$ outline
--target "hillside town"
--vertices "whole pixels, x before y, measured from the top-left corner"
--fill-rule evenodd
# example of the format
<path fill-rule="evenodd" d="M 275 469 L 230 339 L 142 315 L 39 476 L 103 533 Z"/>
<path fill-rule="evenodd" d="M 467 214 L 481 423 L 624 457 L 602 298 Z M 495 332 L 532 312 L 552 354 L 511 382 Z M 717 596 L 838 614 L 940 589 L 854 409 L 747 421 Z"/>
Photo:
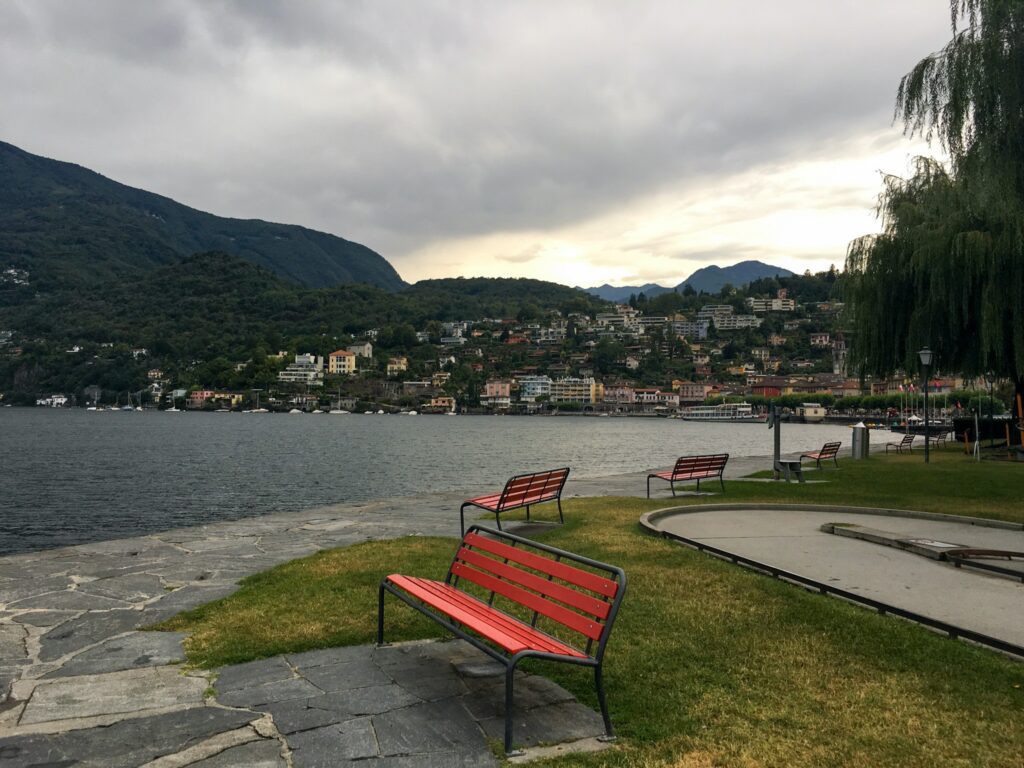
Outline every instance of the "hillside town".
<path fill-rule="evenodd" d="M 414 411 L 421 413 L 493 412 L 518 414 L 573 413 L 671 416 L 688 407 L 728 399 L 834 402 L 864 396 L 911 392 L 916 386 L 907 376 L 863 382 L 846 371 L 846 344 L 839 324 L 843 305 L 835 300 L 799 303 L 783 287 L 769 297 L 710 297 L 691 313 L 656 314 L 643 297 L 593 314 L 554 311 L 537 318 L 485 318 L 447 322 L 431 321 L 419 330 L 406 326 L 372 329 L 334 350 L 283 350 L 259 360 L 236 361 L 209 381 L 181 382 L 182 375 L 155 365 L 146 370 L 148 386 L 135 392 L 111 393 L 92 385 L 77 396 L 59 392 L 36 399 L 37 406 L 109 405 L 123 408 L 149 406 L 183 410 Z M 935 379 L 930 382 L 931 392 L 942 395 L 963 386 L 962 379 Z M 126 352 L 137 363 L 156 358 L 148 349 L 132 348 Z M 249 386 L 222 386 L 249 378 Z M 263 381 L 252 377 L 257 366 L 263 370 Z M 71 348 L 67 354 L 82 354 L 82 348 Z"/>

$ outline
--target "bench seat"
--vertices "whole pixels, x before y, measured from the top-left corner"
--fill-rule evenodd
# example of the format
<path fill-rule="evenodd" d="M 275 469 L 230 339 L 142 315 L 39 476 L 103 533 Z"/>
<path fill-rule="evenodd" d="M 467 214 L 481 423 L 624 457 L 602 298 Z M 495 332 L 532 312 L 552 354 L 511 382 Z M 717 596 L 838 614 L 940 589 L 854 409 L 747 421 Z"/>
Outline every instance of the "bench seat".
<path fill-rule="evenodd" d="M 837 454 L 841 446 L 841 442 L 828 442 L 819 451 L 813 452 L 809 452 L 801 454 L 800 459 L 808 458 L 814 460 L 818 469 L 821 469 L 821 460 L 832 460 L 838 468 Z"/>
<path fill-rule="evenodd" d="M 571 657 L 586 658 L 585 654 L 532 627 L 524 622 L 494 608 L 473 596 L 444 582 L 395 574 L 387 577 L 391 583 L 467 628 L 481 635 L 511 654 L 527 651 L 533 651 Z"/>
<path fill-rule="evenodd" d="M 675 483 L 696 480 L 699 491 L 701 479 L 718 478 L 724 492 L 724 470 L 729 457 L 728 453 L 714 455 L 679 456 L 671 470 L 666 470 L 649 473 L 647 477 L 647 498 L 650 498 L 650 479 L 659 479 L 667 481 L 671 484 L 672 495 L 675 496 Z"/>
<path fill-rule="evenodd" d="M 503 494 L 499 493 L 469 499 L 464 503 L 474 506 L 479 507 L 491 512 L 496 512 L 511 508 L 508 506 L 500 506 Z M 522 497 L 519 501 L 518 506 L 523 507 L 547 501 L 555 500 L 555 496 L 538 492 Z"/>
<path fill-rule="evenodd" d="M 912 433 L 906 433 L 899 442 L 890 442 L 885 444 L 885 453 L 889 452 L 890 448 L 895 448 L 896 452 L 901 454 L 904 450 L 904 449 L 911 453 L 913 452 L 913 442 L 916 435 Z"/>
<path fill-rule="evenodd" d="M 508 480 L 501 492 L 487 494 L 464 501 L 460 508 L 460 530 L 465 533 L 465 511 L 467 507 L 476 507 L 495 514 L 496 526 L 501 530 L 500 514 L 505 511 L 525 508 L 527 520 L 530 520 L 531 507 L 537 504 L 556 501 L 560 522 L 565 523 L 561 506 L 560 497 L 570 471 L 568 467 L 514 476 Z"/>

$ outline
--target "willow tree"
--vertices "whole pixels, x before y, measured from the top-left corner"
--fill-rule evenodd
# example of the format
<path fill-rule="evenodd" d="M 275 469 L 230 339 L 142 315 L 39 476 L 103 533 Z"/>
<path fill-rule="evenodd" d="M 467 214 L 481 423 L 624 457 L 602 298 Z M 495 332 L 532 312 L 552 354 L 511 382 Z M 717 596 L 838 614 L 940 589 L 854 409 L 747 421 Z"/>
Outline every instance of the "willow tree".
<path fill-rule="evenodd" d="M 948 166 L 930 158 L 917 158 L 909 178 L 886 176 L 878 202 L 883 231 L 854 241 L 848 250 L 845 294 L 851 314 L 850 362 L 864 374 L 880 375 L 917 368 L 917 352 L 923 345 L 933 348 L 938 366 L 970 375 L 993 374 L 1013 380 L 1019 401 L 1024 395 L 1024 0 L 951 0 L 952 39 L 942 50 L 923 59 L 901 81 L 896 98 L 896 119 L 903 122 L 906 133 L 938 141 L 949 157 Z"/>

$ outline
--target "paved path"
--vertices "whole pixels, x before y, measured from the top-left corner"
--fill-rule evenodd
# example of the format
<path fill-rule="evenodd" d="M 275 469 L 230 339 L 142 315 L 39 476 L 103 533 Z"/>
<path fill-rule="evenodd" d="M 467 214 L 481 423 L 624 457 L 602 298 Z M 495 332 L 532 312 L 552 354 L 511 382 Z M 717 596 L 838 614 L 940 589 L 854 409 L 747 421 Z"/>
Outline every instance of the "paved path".
<path fill-rule="evenodd" d="M 655 523 L 661 529 L 901 608 L 1024 646 L 1024 585 L 1020 581 L 968 569 L 962 569 L 914 553 L 866 541 L 825 533 L 819 529 L 824 523 L 848 523 L 891 532 L 909 539 L 929 539 L 983 548 L 1024 551 L 1024 531 L 985 527 L 957 522 L 863 514 L 840 511 L 812 511 L 763 508 L 696 512 L 663 517 Z"/>
<path fill-rule="evenodd" d="M 482 708 L 492 682 L 472 683 L 453 676 L 451 661 L 435 665 L 441 697 L 408 685 L 392 674 L 391 652 L 364 656 L 360 671 L 370 682 L 358 695 L 324 682 L 323 667 L 343 668 L 347 649 L 333 649 L 314 664 L 306 657 L 284 657 L 246 667 L 249 672 L 222 671 L 214 696 L 210 696 L 211 675 L 181 667 L 183 634 L 142 632 L 138 629 L 234 592 L 241 578 L 322 549 L 409 535 L 459 536 L 457 510 L 462 500 L 494 489 L 480 486 L 421 497 L 394 498 L 199 526 L 145 537 L 122 539 L 0 558 L 0 766 L 51 765 L 227 768 L 231 766 L 340 765 L 349 757 L 374 758 L 384 765 L 475 765 L 493 762 L 481 739 L 492 734 L 494 712 Z M 599 719 L 568 709 L 567 695 L 538 680 L 525 686 L 526 710 L 538 710 L 516 730 L 525 743 L 557 742 L 600 733 Z M 409 718 L 422 717 L 440 701 L 449 708 L 439 722 L 460 723 L 447 737 L 443 729 L 418 745 L 381 738 L 380 723 L 388 734 Z M 568 481 L 566 496 L 644 495 L 646 472 Z M 769 458 L 732 459 L 725 476 L 732 478 L 771 466 Z M 454 758 L 444 750 L 472 731 L 471 749 Z M 350 702 L 365 700 L 369 687 L 389 706 L 379 710 Z"/>
<path fill-rule="evenodd" d="M 137 631 L 145 626 L 234 592 L 241 578 L 322 549 L 409 535 L 459 536 L 457 507 L 465 497 L 489 490 L 481 486 L 447 494 L 397 498 L 225 522 L 157 534 L 0 558 L 0 767 L 29 765 L 150 766 L 157 768 L 190 765 L 217 768 L 232 766 L 341 765 L 338 730 L 344 723 L 361 718 L 351 755 L 370 756 L 368 717 L 392 717 L 386 722 L 405 722 L 393 710 L 409 708 L 422 719 L 435 698 L 415 687 L 395 696 L 392 709 L 371 712 L 338 703 L 343 691 L 321 686 L 322 676 L 301 658 L 276 660 L 267 667 L 287 677 L 266 677 L 268 701 L 224 687 L 236 674 L 222 674 L 214 698 L 208 695 L 211 675 L 181 668 L 183 634 Z M 451 664 L 434 665 L 441 691 L 458 690 L 459 705 L 450 693 L 441 697 L 454 712 L 463 706 L 476 720 L 472 728 L 464 717 L 449 736 L 475 732 L 471 750 L 457 760 L 437 751 L 437 738 L 446 743 L 443 728 L 418 746 L 389 741 L 374 730 L 378 760 L 387 765 L 405 765 L 402 751 L 435 756 L 437 765 L 474 765 L 494 762 L 482 739 L 493 734 L 493 711 L 483 717 L 481 683 L 452 682 Z M 518 731 L 525 743 L 564 741 L 602 733 L 598 716 L 555 717 L 564 707 L 526 718 Z M 635 474 L 601 480 L 571 481 L 567 494 L 637 493 L 644 480 Z M 403 684 L 398 678 L 386 683 L 371 667 L 390 668 L 387 654 L 366 657 L 364 674 L 386 686 Z M 525 696 L 554 697 L 553 704 L 567 704 L 567 693 L 546 688 L 539 680 L 524 687 Z M 286 710 L 294 722 L 323 721 L 316 732 L 282 730 L 279 718 Z M 297 716 L 298 709 L 335 714 Z M 347 649 L 332 649 L 340 666 Z M 443 722 L 455 722 L 447 709 Z"/>

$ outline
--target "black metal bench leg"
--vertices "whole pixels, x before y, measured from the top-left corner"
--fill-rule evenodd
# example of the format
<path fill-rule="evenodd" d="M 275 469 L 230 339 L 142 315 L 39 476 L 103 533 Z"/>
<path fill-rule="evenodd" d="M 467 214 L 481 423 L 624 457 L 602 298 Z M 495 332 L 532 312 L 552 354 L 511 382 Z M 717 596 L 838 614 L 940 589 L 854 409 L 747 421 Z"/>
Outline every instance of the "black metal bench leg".
<path fill-rule="evenodd" d="M 465 533 L 464 512 L 467 505 L 463 504 L 460 508 L 460 525 L 461 535 L 464 537 Z"/>
<path fill-rule="evenodd" d="M 560 523 L 564 525 L 564 518 L 560 500 L 559 497 L 556 501 L 558 509 L 559 515 Z"/>
<path fill-rule="evenodd" d="M 724 478 L 721 474 L 719 477 L 722 490 L 724 493 Z"/>
<path fill-rule="evenodd" d="M 513 686 L 515 667 L 513 663 L 507 667 L 506 674 L 505 713 L 504 750 L 507 756 L 514 756 L 523 754 L 523 750 L 513 750 L 513 719 L 514 715 L 513 692 Z"/>
<path fill-rule="evenodd" d="M 383 645 L 384 623 L 384 603 L 385 589 L 383 583 L 379 586 L 378 607 L 377 640 L 377 646 Z"/>
<path fill-rule="evenodd" d="M 603 685 L 603 678 L 602 667 L 599 665 L 595 667 L 595 682 L 600 706 L 606 732 L 605 737 L 599 737 L 599 740 L 605 742 L 613 741 L 616 739 L 608 710 L 605 693 Z"/>
<path fill-rule="evenodd" d="M 530 521 L 530 507 L 528 504 L 525 509 L 526 509 L 526 517 L 527 521 Z"/>
<path fill-rule="evenodd" d="M 676 494 L 674 486 L 674 481 L 670 481 L 670 483 L 672 495 L 674 498 Z"/>
<path fill-rule="evenodd" d="M 500 522 L 500 514 L 497 512 L 495 512 L 496 522 L 497 527 L 500 532 L 502 530 Z"/>

